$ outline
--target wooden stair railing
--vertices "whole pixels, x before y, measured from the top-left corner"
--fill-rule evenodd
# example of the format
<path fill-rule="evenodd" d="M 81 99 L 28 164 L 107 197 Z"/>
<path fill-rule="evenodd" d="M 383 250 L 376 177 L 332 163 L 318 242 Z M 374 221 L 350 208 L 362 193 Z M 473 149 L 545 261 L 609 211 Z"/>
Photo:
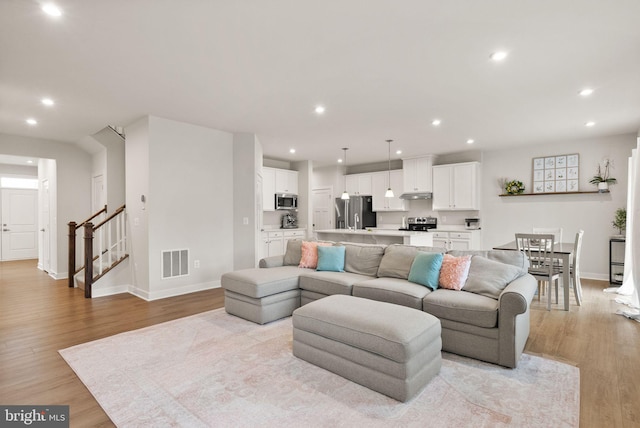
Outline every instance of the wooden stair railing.
<path fill-rule="evenodd" d="M 68 257 L 68 270 L 69 276 L 68 285 L 70 288 L 74 288 L 74 277 L 82 268 L 76 270 L 76 233 L 78 228 L 83 227 L 92 220 L 102 214 L 107 212 L 107 204 L 104 207 L 79 224 L 73 221 L 68 223 L 69 230 Z"/>
<path fill-rule="evenodd" d="M 71 259 L 71 231 L 72 226 L 70 222 L 70 255 L 69 268 L 74 274 L 70 278 L 69 287 L 74 287 L 74 276 L 84 269 L 84 276 L 85 298 L 91 298 L 93 283 L 127 258 L 126 243 L 125 205 L 123 205 L 112 214 L 94 226 L 91 221 L 104 211 L 106 214 L 106 208 L 95 214 L 80 225 L 84 227 L 84 251 L 83 266 L 76 271 L 75 266 L 75 228 L 73 234 L 73 263 Z M 94 249 L 96 233 L 98 238 L 96 247 L 98 254 L 94 256 Z M 94 265 L 95 261 L 99 265 L 96 273 Z M 112 227 L 115 223 L 115 235 Z M 108 262 L 107 264 L 104 259 L 106 255 Z"/>

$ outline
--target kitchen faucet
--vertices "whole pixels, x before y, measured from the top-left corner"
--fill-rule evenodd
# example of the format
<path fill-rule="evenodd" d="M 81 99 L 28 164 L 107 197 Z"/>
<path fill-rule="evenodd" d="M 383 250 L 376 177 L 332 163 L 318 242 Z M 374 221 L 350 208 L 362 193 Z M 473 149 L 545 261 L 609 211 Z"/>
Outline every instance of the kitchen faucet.
<path fill-rule="evenodd" d="M 359 217 L 358 213 L 355 213 L 354 216 L 354 229 L 358 230 Z"/>

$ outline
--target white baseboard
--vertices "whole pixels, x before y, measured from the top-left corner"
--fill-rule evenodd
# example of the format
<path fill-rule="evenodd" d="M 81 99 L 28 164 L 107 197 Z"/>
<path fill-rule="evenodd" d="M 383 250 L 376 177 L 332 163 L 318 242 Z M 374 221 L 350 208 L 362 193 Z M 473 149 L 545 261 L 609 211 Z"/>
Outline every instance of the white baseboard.
<path fill-rule="evenodd" d="M 68 273 L 66 272 L 58 273 L 53 271 L 49 271 L 51 272 L 48 272 L 49 276 L 56 280 L 67 279 L 68 277 Z"/>
<path fill-rule="evenodd" d="M 129 292 L 130 285 L 119 285 L 117 286 L 112 286 L 103 288 L 97 287 L 92 287 L 91 294 L 92 294 L 92 298 L 101 297 L 119 294 L 125 293 Z"/>
<path fill-rule="evenodd" d="M 609 281 L 609 277 L 608 274 L 597 273 L 587 272 L 582 272 L 581 270 L 580 275 L 581 278 L 596 280 Z"/>
<path fill-rule="evenodd" d="M 219 280 L 196 284 L 192 284 L 184 286 L 167 289 L 161 291 L 151 292 L 146 291 L 130 285 L 128 292 L 144 300 L 149 301 L 157 300 L 192 293 L 221 287 L 221 282 Z"/>

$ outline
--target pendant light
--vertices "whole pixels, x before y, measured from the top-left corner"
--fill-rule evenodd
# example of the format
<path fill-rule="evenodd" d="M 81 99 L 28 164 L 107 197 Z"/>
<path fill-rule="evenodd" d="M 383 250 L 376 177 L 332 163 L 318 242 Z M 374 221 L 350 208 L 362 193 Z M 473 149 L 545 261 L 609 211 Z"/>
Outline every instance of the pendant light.
<path fill-rule="evenodd" d="M 346 189 L 346 179 L 347 181 L 346 174 L 347 160 L 346 155 L 347 157 L 347 152 L 348 148 L 342 148 L 342 149 L 344 152 L 344 158 L 345 176 L 345 189 L 341 196 L 341 199 L 345 200 L 349 200 L 350 199 L 349 194 Z"/>
<path fill-rule="evenodd" d="M 390 148 L 391 142 L 394 140 L 386 140 L 388 144 L 388 184 L 389 186 L 385 193 L 385 197 L 388 198 L 393 198 L 394 194 L 391 188 L 390 171 Z"/>

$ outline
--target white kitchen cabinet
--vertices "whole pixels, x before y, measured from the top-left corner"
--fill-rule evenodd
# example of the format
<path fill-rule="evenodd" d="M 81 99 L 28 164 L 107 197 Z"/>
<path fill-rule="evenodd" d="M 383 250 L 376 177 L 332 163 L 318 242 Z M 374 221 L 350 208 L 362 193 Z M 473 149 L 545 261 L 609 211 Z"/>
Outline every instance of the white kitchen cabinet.
<path fill-rule="evenodd" d="M 432 192 L 432 172 L 433 156 L 425 156 L 421 157 L 403 159 L 403 193 L 428 192 Z"/>
<path fill-rule="evenodd" d="M 433 200 L 432 204 L 433 210 L 479 210 L 480 180 L 479 174 L 481 165 L 477 162 L 467 162 L 465 163 L 433 166 Z"/>
<path fill-rule="evenodd" d="M 271 168 L 263 168 L 262 176 L 263 211 L 275 211 L 275 196 L 274 196 L 276 192 L 275 187 L 275 169 Z"/>
<path fill-rule="evenodd" d="M 349 195 L 360 196 L 360 195 L 367 196 L 372 196 L 372 173 L 364 173 L 362 174 L 356 174 L 346 175 L 346 189 Z"/>
<path fill-rule="evenodd" d="M 437 231 L 430 232 L 433 237 L 433 246 L 446 248 L 448 250 L 475 250 L 480 249 L 481 241 L 480 231 L 447 231 L 439 230 Z"/>
<path fill-rule="evenodd" d="M 373 211 L 407 211 L 405 200 L 399 198 L 403 184 L 403 170 L 394 170 L 389 173 L 389 171 L 372 173 L 372 205 Z M 387 198 L 384 196 L 386 191 L 390 186 L 394 192 L 394 198 Z"/>
<path fill-rule="evenodd" d="M 263 167 L 262 173 L 263 181 L 263 211 L 275 211 L 275 193 L 287 193 L 298 194 L 298 172 L 294 171 L 267 167 Z"/>
<path fill-rule="evenodd" d="M 275 193 L 283 193 L 298 194 L 298 172 L 289 170 L 279 169 L 275 169 Z"/>
<path fill-rule="evenodd" d="M 272 231 L 268 232 L 262 232 L 263 246 L 263 257 L 269 257 L 284 254 L 284 248 L 283 231 Z"/>
<path fill-rule="evenodd" d="M 286 251 L 288 241 L 294 239 L 304 239 L 306 236 L 306 229 L 285 230 L 266 231 L 262 231 L 263 249 L 263 257 L 269 257 L 273 256 L 284 255 Z"/>

